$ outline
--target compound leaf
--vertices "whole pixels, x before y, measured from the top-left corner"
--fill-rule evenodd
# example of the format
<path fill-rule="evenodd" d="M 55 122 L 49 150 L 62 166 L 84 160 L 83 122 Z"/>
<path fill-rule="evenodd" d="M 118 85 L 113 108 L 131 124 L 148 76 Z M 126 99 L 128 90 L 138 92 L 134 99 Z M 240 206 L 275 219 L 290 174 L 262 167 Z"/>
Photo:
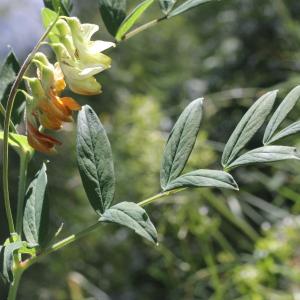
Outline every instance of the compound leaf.
<path fill-rule="evenodd" d="M 225 146 L 222 157 L 222 162 L 223 168 L 230 164 L 253 136 L 262 125 L 271 111 L 276 97 L 277 91 L 273 91 L 265 94 L 258 99 L 248 110 L 236 127 Z"/>

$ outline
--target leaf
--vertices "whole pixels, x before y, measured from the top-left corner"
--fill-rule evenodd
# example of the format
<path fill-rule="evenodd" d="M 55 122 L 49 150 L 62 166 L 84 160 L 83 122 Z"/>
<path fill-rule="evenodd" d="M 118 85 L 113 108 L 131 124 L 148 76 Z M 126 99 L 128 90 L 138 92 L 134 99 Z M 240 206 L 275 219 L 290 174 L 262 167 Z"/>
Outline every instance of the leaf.
<path fill-rule="evenodd" d="M 48 8 L 43 8 L 41 12 L 42 20 L 44 27 L 44 28 L 48 28 L 56 19 L 57 17 L 57 13 L 52 10 Z M 59 32 L 55 25 L 51 30 L 51 31 L 48 35 L 48 37 L 53 43 L 58 42 L 59 42 L 59 38 L 55 35 L 59 35 Z"/>
<path fill-rule="evenodd" d="M 270 144 L 276 141 L 286 137 L 297 133 L 300 132 L 300 121 L 299 121 L 292 123 L 292 124 L 278 132 L 278 133 L 272 136 L 272 138 L 266 143 Z"/>
<path fill-rule="evenodd" d="M 113 206 L 104 212 L 99 221 L 104 222 L 109 222 L 116 223 L 123 226 L 127 227 L 135 231 L 139 235 L 154 243 L 157 243 L 157 232 L 149 217 L 144 209 L 139 206 L 135 203 L 131 202 L 122 202 Z"/>
<path fill-rule="evenodd" d="M 20 70 L 20 66 L 18 61 L 13 51 L 10 51 L 2 65 L 0 71 L 0 101 L 4 107 L 6 107 L 9 94 L 12 85 L 16 78 L 17 74 Z M 24 97 L 20 92 L 16 96 L 12 113 L 12 119 L 13 123 L 17 124 L 21 122 L 22 116 L 24 109 L 23 102 L 25 101 Z M 19 88 L 23 89 L 24 87 L 23 82 Z"/>
<path fill-rule="evenodd" d="M 10 146 L 15 150 L 18 152 L 20 152 L 20 151 L 24 153 L 24 152 L 31 153 L 33 152 L 33 148 L 28 144 L 27 136 L 11 133 L 10 132 L 8 141 Z M 2 141 L 4 137 L 4 135 L 3 131 L 0 131 L 0 141 Z"/>
<path fill-rule="evenodd" d="M 106 132 L 96 114 L 92 109 L 92 108 L 86 105 L 81 110 L 78 115 L 77 136 L 77 156 L 78 166 L 85 191 L 92 206 L 98 214 L 102 214 L 110 205 L 114 197 L 115 183 L 113 161 L 111 147 Z"/>
<path fill-rule="evenodd" d="M 17 241 L 4 246 L 3 255 L 3 268 L 2 273 L 5 279 L 9 282 L 13 282 L 14 278 L 12 268 L 13 270 L 13 256 L 14 252 L 23 247 L 23 242 L 19 241 Z"/>
<path fill-rule="evenodd" d="M 276 130 L 288 114 L 293 108 L 299 99 L 300 95 L 300 86 L 296 86 L 292 91 L 291 90 L 278 107 L 277 109 L 272 116 L 266 128 L 263 139 L 263 142 L 265 145 L 269 143 Z"/>
<path fill-rule="evenodd" d="M 72 5 L 71 1 L 67 0 L 43 0 L 45 7 L 56 12 L 56 13 L 60 12 L 60 15 L 69 17 L 72 9 Z"/>
<path fill-rule="evenodd" d="M 248 110 L 240 121 L 235 129 L 231 135 L 224 149 L 222 157 L 222 163 L 223 167 L 228 166 L 235 158 L 257 131 L 263 124 L 265 120 L 271 111 L 276 97 L 277 91 L 273 91 L 265 94 L 258 99 Z"/>
<path fill-rule="evenodd" d="M 68 14 L 69 15 L 70 15 L 73 8 L 73 4 L 71 0 L 61 0 L 60 3 L 61 1 L 61 6 L 65 9 Z"/>
<path fill-rule="evenodd" d="M 171 11 L 177 0 L 159 0 L 161 9 L 164 14 L 167 15 L 168 15 L 170 11 Z"/>
<path fill-rule="evenodd" d="M 26 203 L 24 212 L 23 223 L 23 228 L 26 239 L 32 246 L 37 245 L 42 245 L 44 241 L 46 228 L 45 223 L 45 218 L 47 211 L 47 207 L 45 199 L 45 194 L 47 182 L 46 166 L 47 165 L 43 164 L 42 168 L 39 170 L 30 184 L 26 193 Z"/>
<path fill-rule="evenodd" d="M 227 169 L 230 170 L 239 166 L 260 163 L 266 163 L 279 161 L 291 159 L 295 159 L 299 160 L 300 156 L 295 147 L 281 146 L 264 146 L 247 152 L 239 157 L 228 166 Z"/>
<path fill-rule="evenodd" d="M 222 171 L 215 170 L 199 169 L 200 170 L 193 171 L 183 175 L 177 178 L 168 184 L 164 191 L 167 191 L 180 188 L 191 187 L 211 187 L 224 188 L 238 190 L 238 185 L 230 174 L 226 172 Z"/>
<path fill-rule="evenodd" d="M 117 32 L 115 37 L 117 41 L 121 41 L 124 36 L 131 28 L 141 16 L 144 12 L 154 1 L 155 0 L 145 0 L 133 9 L 133 10 L 124 20 L 120 26 Z"/>
<path fill-rule="evenodd" d="M 115 36 L 122 22 L 123 22 L 126 17 L 126 0 L 99 0 L 100 12 L 101 15 L 104 23 L 109 33 L 113 36 Z"/>
<path fill-rule="evenodd" d="M 203 99 L 199 98 L 190 103 L 185 109 L 180 116 L 174 126 L 167 141 L 163 156 L 160 174 L 160 180 L 162 189 L 165 189 L 168 184 L 179 176 L 184 168 L 192 150 L 194 146 L 199 130 L 202 117 L 202 111 Z"/>
<path fill-rule="evenodd" d="M 176 16 L 185 12 L 201 4 L 212 1 L 213 0 L 188 0 L 182 4 L 174 9 L 169 15 L 168 13 L 168 18 L 170 18 Z"/>

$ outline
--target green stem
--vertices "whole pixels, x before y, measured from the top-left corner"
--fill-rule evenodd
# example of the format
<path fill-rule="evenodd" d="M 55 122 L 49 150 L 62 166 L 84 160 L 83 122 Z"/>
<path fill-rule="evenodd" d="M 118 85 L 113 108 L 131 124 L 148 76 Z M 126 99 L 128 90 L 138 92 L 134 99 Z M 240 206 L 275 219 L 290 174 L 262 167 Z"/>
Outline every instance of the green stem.
<path fill-rule="evenodd" d="M 122 41 L 128 40 L 129 39 L 139 33 L 149 28 L 150 28 L 164 20 L 168 19 L 166 18 L 168 17 L 164 16 L 163 17 L 153 20 L 147 23 L 140 26 L 128 33 L 123 36 Z"/>
<path fill-rule="evenodd" d="M 57 17 L 42 36 L 32 51 L 25 60 L 13 84 L 9 94 L 6 111 L 4 123 L 3 153 L 3 186 L 4 202 L 6 214 L 7 219 L 10 233 L 14 233 L 15 231 L 14 223 L 10 204 L 9 193 L 9 186 L 8 173 L 9 167 L 8 148 L 9 128 L 11 120 L 11 116 L 14 103 L 15 97 L 17 93 L 19 84 L 22 80 L 22 78 L 31 62 L 31 61 L 38 50 L 41 44 L 46 38 L 49 33 L 57 21 L 59 17 L 58 15 Z"/>
<path fill-rule="evenodd" d="M 157 200 L 165 197 L 170 196 L 176 193 L 180 192 L 184 190 L 186 190 L 186 188 L 180 188 L 178 189 L 177 189 L 160 193 L 152 197 L 146 199 L 138 203 L 137 204 L 142 207 L 143 207 L 151 203 L 156 201 Z"/>
<path fill-rule="evenodd" d="M 18 133 L 12 121 L 10 119 L 10 125 L 9 123 L 11 131 L 15 133 Z M 6 113 L 4 106 L 3 107 L 2 103 L 0 103 L 0 112 L 3 116 L 4 118 Z"/>
<path fill-rule="evenodd" d="M 20 236 L 22 232 L 22 225 L 24 206 L 25 194 L 26 190 L 27 170 L 28 164 L 30 157 L 28 156 L 30 156 L 26 151 L 23 155 L 23 152 L 20 157 L 19 181 L 18 186 L 18 195 L 17 208 L 16 227 L 16 231 Z"/>
<path fill-rule="evenodd" d="M 99 222 L 97 222 L 78 233 L 74 234 L 73 234 L 58 242 L 54 244 L 39 255 L 31 259 L 26 262 L 26 267 L 30 266 L 31 265 L 47 255 L 60 249 L 80 239 L 88 234 L 102 224 Z M 160 193 L 152 197 L 146 199 L 138 203 L 139 206 L 145 206 L 161 198 L 169 196 L 184 190 L 187 188 L 181 188 L 174 190 L 161 193 Z"/>
<path fill-rule="evenodd" d="M 20 267 L 16 269 L 14 273 L 14 280 L 12 284 L 10 285 L 9 292 L 7 300 L 13 300 L 17 299 L 17 293 L 21 278 L 23 273 L 25 269 Z"/>
<path fill-rule="evenodd" d="M 41 259 L 50 254 L 68 245 L 69 245 L 85 236 L 100 226 L 102 223 L 98 222 L 88 227 L 79 233 L 73 234 L 58 242 L 54 244 L 47 249 L 39 255 L 36 256 L 27 260 L 22 263 L 22 272 L 33 264 L 37 262 Z M 138 203 L 139 206 L 145 206 L 161 198 L 166 197 L 181 191 L 185 190 L 187 188 L 182 188 L 174 190 L 161 193 L 154 196 L 144 200 Z M 20 278 L 22 274 L 16 274 L 15 272 L 15 276 L 20 276 L 15 278 L 14 284 L 11 286 L 8 300 L 15 300 L 16 295 Z"/>
<path fill-rule="evenodd" d="M 73 234 L 58 242 L 54 244 L 39 255 L 25 262 L 26 268 L 35 263 L 44 257 L 78 240 L 90 233 L 92 231 L 96 229 L 96 228 L 102 223 L 98 222 L 75 234 Z"/>

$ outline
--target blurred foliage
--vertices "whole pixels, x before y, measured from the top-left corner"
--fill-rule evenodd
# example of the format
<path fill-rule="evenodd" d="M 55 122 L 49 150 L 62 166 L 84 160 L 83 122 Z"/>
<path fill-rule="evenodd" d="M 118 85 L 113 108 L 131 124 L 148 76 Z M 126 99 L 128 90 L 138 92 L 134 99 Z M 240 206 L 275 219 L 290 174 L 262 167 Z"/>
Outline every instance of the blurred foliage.
<path fill-rule="evenodd" d="M 162 200 L 148 208 L 159 233 L 159 246 L 153 247 L 125 229 L 109 225 L 104 226 L 76 244 L 52 255 L 28 271 L 21 284 L 20 299 L 63 300 L 103 299 L 130 300 L 166 299 L 179 300 L 205 299 L 228 300 L 286 300 L 299 298 L 300 221 L 295 215 L 300 214 L 300 177 L 298 163 L 288 162 L 272 166 L 242 168 L 233 172 L 241 188 L 239 193 L 205 189 L 183 193 Z M 257 96 L 268 90 L 280 88 L 278 100 L 299 82 L 300 34 L 300 4 L 298 0 L 229 0 L 210 3 L 161 24 L 121 44 L 109 54 L 113 57 L 112 70 L 100 76 L 104 91 L 99 97 L 77 99 L 82 103 L 88 103 L 97 111 L 108 132 L 114 155 L 117 180 L 116 201 L 139 201 L 159 191 L 159 167 L 164 142 L 175 119 L 188 102 L 199 96 L 205 96 L 205 115 L 196 147 L 187 168 L 221 168 L 219 163 L 223 145 L 240 118 Z M 89 206 L 81 184 L 76 165 L 74 149 L 75 137 L 74 127 L 70 124 L 58 137 L 65 142 L 58 154 L 50 158 L 48 196 L 51 202 L 53 230 L 65 222 L 61 236 L 78 231 L 95 221 L 97 217 Z M 96 0 L 78 1 L 74 2 L 74 11 L 83 21 L 101 23 Z M 39 168 L 45 156 L 37 156 L 31 164 L 31 175 Z M 150 20 L 159 14 L 159 3 L 148 11 L 146 18 Z M 289 117 L 295 121 L 300 111 L 298 107 Z M 296 136 L 286 140 L 291 145 L 300 142 Z M 17 181 L 17 169 L 12 169 L 10 177 Z M 248 148 L 256 147 L 260 139 L 253 139 Z M 103 31 L 98 37 L 109 40 L 109 35 Z M 17 158 L 12 154 L 11 162 L 17 167 Z M 5 228 L 4 217 L 1 215 L 1 228 Z"/>

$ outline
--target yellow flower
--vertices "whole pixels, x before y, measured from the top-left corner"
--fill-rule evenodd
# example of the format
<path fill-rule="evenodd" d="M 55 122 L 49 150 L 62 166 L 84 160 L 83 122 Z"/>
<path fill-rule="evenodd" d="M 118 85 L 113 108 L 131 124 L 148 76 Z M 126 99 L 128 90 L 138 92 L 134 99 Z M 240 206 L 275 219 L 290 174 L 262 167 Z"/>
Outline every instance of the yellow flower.
<path fill-rule="evenodd" d="M 63 73 L 64 73 L 65 79 L 71 90 L 79 94 L 88 95 L 93 95 L 101 93 L 101 86 L 93 76 L 111 67 L 111 58 L 101 52 L 115 46 L 115 44 L 111 42 L 99 41 L 90 41 L 92 35 L 100 28 L 96 25 L 90 24 L 81 24 L 77 18 L 69 18 L 65 17 L 65 20 L 59 20 L 56 26 L 59 33 L 58 38 L 60 43 L 50 43 L 55 52 Z"/>

